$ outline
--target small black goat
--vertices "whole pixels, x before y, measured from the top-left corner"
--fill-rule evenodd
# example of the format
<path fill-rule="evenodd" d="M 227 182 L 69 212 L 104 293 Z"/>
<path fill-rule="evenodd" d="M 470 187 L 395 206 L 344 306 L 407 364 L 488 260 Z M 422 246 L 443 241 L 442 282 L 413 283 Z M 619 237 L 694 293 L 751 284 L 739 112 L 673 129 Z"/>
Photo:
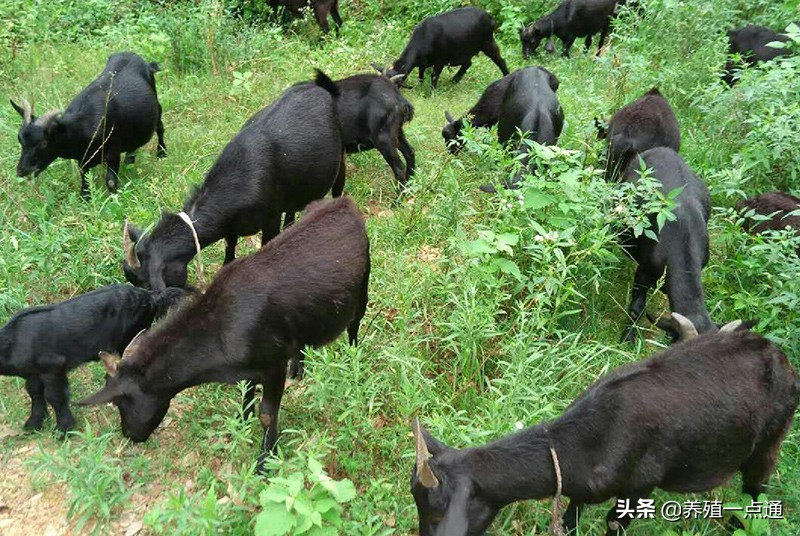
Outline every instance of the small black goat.
<path fill-rule="evenodd" d="M 682 493 L 704 492 L 723 484 L 741 470 L 744 492 L 755 498 L 761 493 L 775 466 L 780 446 L 790 427 L 800 398 L 800 379 L 783 352 L 766 338 L 737 326 L 737 321 L 716 333 L 693 338 L 639 362 L 621 367 L 594 383 L 552 422 L 540 424 L 480 447 L 453 449 L 430 436 L 415 420 L 416 463 L 411 475 L 411 489 L 419 514 L 419 536 L 483 535 L 500 509 L 515 501 L 547 498 L 560 492 L 571 499 L 563 518 L 566 531 L 575 530 L 581 507 L 615 498 L 637 505 L 637 500 L 647 498 L 655 488 Z M 622 535 L 633 517 L 614 507 L 606 514 L 607 536 Z"/>
<path fill-rule="evenodd" d="M 543 145 L 556 145 L 563 127 L 564 115 L 556 94 L 559 84 L 557 77 L 543 67 L 527 67 L 512 73 L 500 107 L 498 122 L 498 140 L 506 145 L 519 141 L 519 132 L 523 133 L 530 140 Z M 519 143 L 518 151 L 526 156 L 523 160 L 521 169 L 513 179 L 504 182 L 505 188 L 515 188 L 517 184 L 524 174 L 531 171 L 527 156 L 531 148 L 524 141 Z M 484 192 L 496 192 L 495 187 L 490 184 L 480 186 Z"/>
<path fill-rule="evenodd" d="M 18 312 L 0 330 L 0 374 L 25 378 L 26 389 L 31 399 L 31 414 L 23 427 L 32 430 L 40 429 L 47 414 L 47 402 L 56 412 L 57 426 L 62 433 L 72 429 L 75 421 L 69 407 L 68 371 L 88 362 L 97 360 L 99 352 L 120 352 L 142 330 L 149 327 L 155 319 L 165 314 L 168 308 L 182 298 L 185 291 L 171 288 L 161 294 L 125 285 L 111 285 L 56 304 L 34 307 Z"/>
<path fill-rule="evenodd" d="M 687 317 L 700 333 L 712 332 L 718 329 L 707 312 L 701 272 L 709 260 L 709 240 L 707 225 L 710 213 L 710 196 L 706 186 L 699 177 L 694 174 L 681 157 L 672 149 L 658 146 L 639 155 L 646 167 L 653 170 L 653 178 L 660 182 L 665 195 L 674 190 L 682 188 L 673 211 L 676 221 L 666 221 L 659 232 L 656 225 L 655 217 L 651 218 L 651 228 L 657 233 L 658 241 L 654 241 L 643 234 L 637 238 L 630 234 L 624 241 L 624 247 L 638 265 L 635 275 L 628 315 L 631 323 L 623 332 L 622 339 L 631 342 L 636 340 L 636 323 L 645 311 L 648 290 L 655 287 L 666 271 L 665 291 L 668 297 L 671 310 Z M 630 183 L 639 182 L 641 165 L 639 159 L 633 159 L 624 172 L 624 181 Z M 665 322 L 659 326 L 670 331 L 675 340 L 680 335 Z"/>
<path fill-rule="evenodd" d="M 776 191 L 766 193 L 743 200 L 737 204 L 737 209 L 745 218 L 744 227 L 749 233 L 758 234 L 768 230 L 780 230 L 790 227 L 800 234 L 800 198 L 782 192 Z M 763 216 L 768 219 L 747 217 L 750 210 L 755 215 Z M 800 249 L 797 254 L 800 255 Z"/>
<path fill-rule="evenodd" d="M 186 201 L 181 214 L 164 212 L 158 224 L 146 235 L 126 223 L 123 244 L 125 277 L 133 284 L 159 290 L 168 286 L 183 287 L 187 281 L 187 266 L 199 249 L 207 246 L 223 238 L 226 242 L 225 264 L 233 260 L 238 237 L 262 232 L 261 246 L 280 233 L 282 213 L 286 212 L 285 225 L 292 223 L 296 211 L 302 210 L 310 201 L 322 198 L 331 190 L 334 197 L 340 196 L 344 188 L 345 170 L 342 139 L 334 101 L 339 95 L 339 88 L 323 72 L 318 72 L 316 83 L 300 83 L 285 91 L 276 102 L 251 117 L 223 151 L 206 176 L 202 186 Z"/>
<path fill-rule="evenodd" d="M 507 66 L 501 55 L 499 47 L 494 38 L 494 32 L 497 27 L 495 20 L 483 9 L 469 6 L 456 9 L 424 19 L 415 27 L 407 45 L 391 68 L 385 71 L 377 67 L 386 77 L 394 80 L 399 74 L 399 80 L 403 82 L 415 68 L 419 68 L 419 80 L 423 81 L 425 70 L 432 66 L 431 84 L 434 89 L 438 86 L 438 81 L 444 66 L 461 66 L 452 81 L 456 84 L 460 81 L 471 65 L 472 58 L 482 52 L 488 56 L 506 76 L 509 72 Z"/>
<path fill-rule="evenodd" d="M 302 16 L 302 9 L 310 6 L 313 11 L 316 20 L 325 34 L 329 33 L 330 29 L 327 16 L 331 15 L 336 25 L 336 33 L 338 34 L 343 22 L 338 9 L 339 0 L 267 0 L 267 4 L 274 8 L 282 7 L 292 16 L 298 18 Z"/>
<path fill-rule="evenodd" d="M 57 158 L 78 160 L 80 169 L 82 198 L 89 198 L 89 189 L 85 174 L 87 170 L 102 163 L 107 165 L 105 181 L 109 191 L 114 192 L 117 187 L 121 153 L 126 152 L 128 161 L 134 161 L 132 152 L 146 144 L 155 132 L 158 137 L 158 158 L 166 156 L 161 106 L 158 100 L 154 74 L 160 70 L 156 63 L 147 63 L 139 56 L 130 52 L 111 54 L 102 73 L 87 87 L 73 99 L 65 110 L 52 110 L 38 117 L 34 116 L 33 106 L 22 98 L 20 106 L 11 100 L 11 105 L 24 118 L 18 137 L 22 150 L 17 169 L 18 176 L 39 175 Z"/>
<path fill-rule="evenodd" d="M 515 72 L 491 83 L 484 91 L 475 105 L 468 111 L 467 115 L 455 120 L 449 111 L 445 112 L 446 123 L 442 130 L 442 137 L 444 138 L 446 147 L 451 154 L 457 154 L 463 146 L 463 141 L 458 138 L 466 120 L 470 123 L 472 127 L 483 127 L 488 128 L 498 123 L 500 112 L 500 108 L 511 78 Z"/>
<path fill-rule="evenodd" d="M 549 39 L 555 34 L 563 43 L 563 57 L 569 57 L 569 50 L 577 37 L 586 37 L 585 47 L 587 52 L 591 45 L 592 36 L 599 32 L 600 36 L 597 55 L 599 55 L 609 31 L 610 24 L 617 5 L 617 0 L 564 0 L 553 12 L 543 17 L 527 27 L 523 27 L 520 31 L 523 58 L 527 60 L 536 50 L 543 39 L 548 38 L 547 50 L 551 51 L 552 43 Z"/>
<path fill-rule="evenodd" d="M 404 124 L 411 121 L 414 115 L 414 108 L 403 96 L 396 85 L 382 75 L 362 74 L 349 77 L 335 82 L 341 93 L 337 101 L 337 109 L 342 131 L 342 140 L 348 153 L 354 153 L 375 148 L 379 151 L 392 170 L 397 181 L 402 188 L 413 174 L 415 165 L 415 153 L 405 136 L 403 130 Z M 404 166 L 399 158 L 398 148 L 406 161 Z"/>
<path fill-rule="evenodd" d="M 123 434 L 135 442 L 145 441 L 164 417 L 172 398 L 182 390 L 205 382 L 233 382 L 245 380 L 263 384 L 263 397 L 260 404 L 260 419 L 265 430 L 259 467 L 275 445 L 278 435 L 278 414 L 289 360 L 301 360 L 304 346 L 318 347 L 330 343 L 346 328 L 351 344 L 356 344 L 360 322 L 366 309 L 370 265 L 368 240 L 363 217 L 351 199 L 344 197 L 310 204 L 302 219 L 255 253 L 224 266 L 203 296 L 170 316 L 152 331 L 144 333 L 126 351 L 122 361 L 109 363 L 106 387 L 80 404 L 98 404 L 113 402 L 119 409 Z"/>
<path fill-rule="evenodd" d="M 608 139 L 608 154 L 606 166 L 606 180 L 614 180 L 620 171 L 624 170 L 631 160 L 644 151 L 657 147 L 667 147 L 680 152 L 681 139 L 678 121 L 666 98 L 661 94 L 657 88 L 653 88 L 638 99 L 626 105 L 614 114 L 606 129 L 596 120 L 598 131 L 598 139 Z"/>
<path fill-rule="evenodd" d="M 791 52 L 787 49 L 768 46 L 770 43 L 777 42 L 785 43 L 789 40 L 788 36 L 776 32 L 767 27 L 754 25 L 748 25 L 744 27 L 728 31 L 729 47 L 729 54 L 739 54 L 747 65 L 754 65 L 758 63 L 770 61 L 780 56 L 787 55 Z M 726 65 L 723 79 L 731 86 L 735 84 L 737 67 L 733 61 L 729 60 Z"/>

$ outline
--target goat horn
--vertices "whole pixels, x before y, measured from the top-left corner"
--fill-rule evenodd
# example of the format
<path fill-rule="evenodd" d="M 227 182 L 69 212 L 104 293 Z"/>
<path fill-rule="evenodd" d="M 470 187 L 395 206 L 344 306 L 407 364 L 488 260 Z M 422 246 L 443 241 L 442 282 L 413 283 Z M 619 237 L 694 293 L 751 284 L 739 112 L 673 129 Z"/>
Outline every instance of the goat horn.
<path fill-rule="evenodd" d="M 672 312 L 671 315 L 677 324 L 681 340 L 689 340 L 698 336 L 697 330 L 691 321 L 686 317 L 678 313 Z"/>
<path fill-rule="evenodd" d="M 125 221 L 123 235 L 123 246 L 125 261 L 131 267 L 135 269 L 140 268 L 141 264 L 135 252 L 135 244 L 131 239 L 129 232 L 129 224 L 127 218 Z"/>
<path fill-rule="evenodd" d="M 401 73 L 393 76 L 389 78 L 390 82 L 397 84 L 398 82 L 402 81 L 405 77 L 405 75 Z"/>
<path fill-rule="evenodd" d="M 412 429 L 415 442 L 417 475 L 420 481 L 425 488 L 434 488 L 439 485 L 439 481 L 431 469 L 428 461 L 431 456 L 421 430 L 421 426 L 417 417 L 415 418 L 412 425 Z"/>
<path fill-rule="evenodd" d="M 130 342 L 125 349 L 122 356 L 122 361 L 130 357 L 135 354 L 138 349 L 141 345 L 143 339 L 142 335 L 146 332 L 146 329 L 142 329 Z"/>
<path fill-rule="evenodd" d="M 32 120 L 33 112 L 33 108 L 32 104 L 27 101 L 26 99 L 21 97 L 20 100 L 23 110 L 23 124 L 29 124 Z"/>
<path fill-rule="evenodd" d="M 452 115 L 449 111 L 444 111 L 445 117 L 449 124 L 455 122 L 455 120 Z"/>
<path fill-rule="evenodd" d="M 720 327 L 720 332 L 733 332 L 737 330 L 742 324 L 742 320 L 736 320 L 725 324 L 721 329 Z"/>
<path fill-rule="evenodd" d="M 107 374 L 112 377 L 116 376 L 118 368 L 117 368 L 119 360 L 120 360 L 119 356 L 115 355 L 102 351 L 100 351 L 98 355 L 100 359 L 103 363 Z"/>

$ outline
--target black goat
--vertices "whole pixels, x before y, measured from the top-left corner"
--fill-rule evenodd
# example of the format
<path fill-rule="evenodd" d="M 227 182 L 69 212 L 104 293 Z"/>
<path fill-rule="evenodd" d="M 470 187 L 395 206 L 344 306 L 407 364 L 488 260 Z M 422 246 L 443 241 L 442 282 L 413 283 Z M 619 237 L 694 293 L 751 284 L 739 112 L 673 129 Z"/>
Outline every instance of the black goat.
<path fill-rule="evenodd" d="M 341 94 L 337 102 L 337 109 L 342 132 L 342 140 L 348 154 L 376 148 L 391 168 L 398 183 L 402 188 L 413 174 L 415 165 L 415 152 L 404 135 L 403 125 L 413 119 L 415 109 L 403 96 L 396 85 L 382 75 L 362 74 L 349 77 L 335 82 Z M 398 147 L 405 160 L 405 166 L 401 163 L 398 153 Z"/>
<path fill-rule="evenodd" d="M 185 291 L 171 288 L 161 294 L 125 285 L 111 285 L 56 304 L 34 307 L 18 312 L 0 330 L 0 374 L 25 378 L 26 389 L 31 399 L 31 413 L 23 427 L 32 430 L 40 429 L 47 414 L 47 402 L 56 412 L 57 426 L 62 433 L 74 427 L 74 419 L 69 407 L 68 372 L 85 363 L 98 359 L 98 352 L 120 352 L 142 330 L 149 327 L 155 319 L 165 314 L 168 308 L 182 298 Z"/>
<path fill-rule="evenodd" d="M 477 102 L 468 112 L 466 116 L 455 120 L 449 111 L 445 112 L 446 123 L 442 130 L 442 137 L 444 138 L 446 147 L 451 154 L 457 154 L 463 146 L 463 141 L 458 138 L 467 119 L 472 127 L 490 127 L 498 123 L 501 105 L 507 88 L 514 73 L 511 73 L 492 83 L 486 88 Z"/>
<path fill-rule="evenodd" d="M 709 240 L 707 225 L 710 213 L 710 196 L 706 186 L 699 177 L 694 174 L 681 157 L 672 149 L 658 146 L 639 155 L 646 167 L 653 170 L 652 177 L 661 183 L 663 194 L 682 188 L 673 211 L 675 221 L 666 221 L 659 232 L 654 217 L 651 218 L 651 227 L 657 235 L 658 241 L 654 241 L 643 234 L 637 238 L 631 234 L 624 239 L 624 247 L 638 265 L 635 275 L 628 315 L 631 323 L 623 332 L 622 339 L 632 342 L 636 339 L 636 324 L 645 309 L 648 290 L 655 287 L 666 271 L 665 291 L 669 299 L 670 309 L 688 318 L 700 333 L 712 332 L 718 329 L 709 316 L 706 308 L 702 272 L 709 259 Z M 631 161 L 624 173 L 624 182 L 637 183 L 640 179 L 641 164 L 638 158 Z M 680 338 L 674 330 L 670 330 L 674 339 Z M 659 327 L 669 327 L 666 323 Z"/>
<path fill-rule="evenodd" d="M 527 60 L 536 50 L 543 39 L 548 38 L 547 49 L 551 51 L 552 44 L 550 40 L 553 35 L 557 36 L 563 43 L 563 57 L 569 57 L 569 50 L 577 37 L 586 37 L 585 47 L 587 52 L 591 45 L 592 36 L 599 32 L 600 36 L 597 55 L 599 55 L 609 31 L 610 24 L 617 5 L 617 0 L 564 0 L 553 12 L 543 17 L 527 27 L 523 27 L 520 31 L 523 58 Z"/>
<path fill-rule="evenodd" d="M 310 201 L 322 198 L 331 190 L 335 198 L 342 194 L 345 178 L 343 144 L 334 101 L 340 90 L 327 76 L 318 71 L 316 83 L 303 83 L 286 90 L 276 102 L 251 117 L 223 151 L 206 176 L 202 185 L 185 203 L 181 214 L 164 212 L 159 223 L 146 235 L 126 224 L 123 244 L 125 277 L 133 284 L 160 290 L 167 286 L 184 287 L 187 281 L 187 265 L 198 251 L 198 247 L 203 248 L 223 238 L 226 242 L 225 264 L 233 260 L 238 237 L 262 232 L 261 246 L 280 233 L 282 213 L 286 213 L 285 226 L 293 221 L 295 212 L 303 209 Z"/>
<path fill-rule="evenodd" d="M 265 430 L 259 467 L 276 444 L 278 432 L 278 414 L 289 360 L 301 359 L 304 346 L 318 347 L 330 343 L 346 328 L 351 344 L 356 344 L 359 324 L 365 312 L 370 267 L 368 239 L 363 218 L 352 199 L 340 198 L 311 204 L 302 219 L 255 253 L 224 266 L 203 296 L 169 317 L 156 328 L 138 338 L 118 365 L 114 362 L 109 368 L 106 387 L 80 404 L 115 403 L 119 409 L 123 434 L 134 441 L 145 441 L 163 418 L 173 397 L 182 390 L 205 382 L 233 382 L 245 380 L 263 384 L 263 397 L 260 404 L 260 419 Z"/>
<path fill-rule="evenodd" d="M 598 138 L 608 140 L 608 153 L 606 167 L 606 180 L 613 180 L 640 153 L 656 147 L 667 147 L 680 152 L 681 138 L 678 121 L 666 98 L 661 94 L 657 88 L 653 88 L 638 99 L 626 105 L 614 114 L 606 128 L 598 123 Z"/>
<path fill-rule="evenodd" d="M 770 61 L 780 56 L 788 55 L 790 51 L 784 48 L 778 48 L 767 45 L 774 42 L 784 43 L 789 41 L 788 36 L 776 32 L 767 27 L 754 25 L 748 25 L 744 27 L 728 31 L 729 47 L 729 54 L 739 54 L 746 63 L 751 66 L 758 63 Z M 736 66 L 734 62 L 729 60 L 726 65 L 723 78 L 730 86 L 734 85 L 736 78 Z"/>
<path fill-rule="evenodd" d="M 378 68 L 387 78 L 394 79 L 399 76 L 399 81 L 404 81 L 415 68 L 419 68 L 419 80 L 423 81 L 425 70 L 432 66 L 431 84 L 434 89 L 438 86 L 438 80 L 445 66 L 460 66 L 452 82 L 458 83 L 471 65 L 472 58 L 482 52 L 488 56 L 506 76 L 509 72 L 507 66 L 501 55 L 499 47 L 494 38 L 494 32 L 497 26 L 495 21 L 485 10 L 472 6 L 459 8 L 437 15 L 426 18 L 415 27 L 408 43 L 398 59 L 394 63 L 391 69 L 384 71 Z"/>
<path fill-rule="evenodd" d="M 800 234 L 800 198 L 782 192 L 774 191 L 743 200 L 737 204 L 737 209 L 745 218 L 744 226 L 747 231 L 754 234 L 758 234 L 768 230 L 781 230 L 788 227 Z M 755 215 L 766 217 L 768 219 L 749 217 L 750 210 Z M 800 249 L 797 254 L 800 255 Z"/>
<path fill-rule="evenodd" d="M 498 121 L 498 140 L 503 144 L 508 145 L 519 140 L 518 132 L 522 132 L 530 140 L 543 145 L 556 145 L 563 127 L 564 115 L 556 94 L 559 84 L 557 77 L 543 67 L 526 67 L 513 73 L 502 100 Z M 504 181 L 504 187 L 515 188 L 523 174 L 531 171 L 527 155 L 530 149 L 529 145 L 523 141 L 519 143 L 518 151 L 525 156 L 520 170 L 514 178 L 509 181 Z M 488 192 L 496 192 L 494 185 L 481 185 L 481 190 Z"/>
<path fill-rule="evenodd" d="M 567 531 L 575 530 L 582 505 L 600 503 L 615 497 L 635 506 L 657 487 L 671 492 L 694 493 L 717 488 L 741 470 L 744 492 L 755 498 L 761 493 L 775 466 L 780 446 L 790 427 L 800 398 L 800 380 L 784 353 L 766 338 L 747 330 L 737 330 L 737 322 L 714 334 L 704 335 L 674 346 L 645 360 L 618 368 L 592 385 L 555 420 L 532 427 L 483 446 L 464 449 L 451 448 L 433 438 L 415 420 L 416 462 L 411 478 L 411 488 L 418 511 L 420 536 L 483 535 L 500 509 L 516 501 L 551 497 L 559 490 L 571 500 L 562 520 Z M 621 535 L 633 517 L 613 506 L 606 516 L 607 536 Z"/>
<path fill-rule="evenodd" d="M 156 63 L 147 63 L 133 52 L 111 54 L 102 73 L 87 87 L 73 99 L 65 110 L 52 110 L 38 117 L 34 116 L 33 107 L 22 98 L 21 106 L 11 101 L 12 106 L 24 119 L 18 135 L 22 150 L 17 169 L 18 176 L 39 175 L 57 158 L 78 160 L 80 170 L 82 198 L 89 198 L 89 189 L 85 174 L 87 170 L 102 163 L 107 165 L 105 181 L 110 192 L 116 191 L 122 152 L 126 152 L 128 161 L 133 161 L 133 152 L 147 143 L 155 132 L 158 137 L 158 158 L 166 156 L 161 106 L 158 100 L 154 74 L 160 69 Z"/>
<path fill-rule="evenodd" d="M 331 15 L 336 25 L 336 33 L 338 34 L 343 22 L 338 10 L 339 0 L 267 0 L 267 4 L 274 8 L 282 7 L 292 16 L 298 18 L 302 16 L 302 9 L 310 6 L 313 11 L 316 20 L 325 34 L 329 33 L 330 29 L 327 16 Z"/>

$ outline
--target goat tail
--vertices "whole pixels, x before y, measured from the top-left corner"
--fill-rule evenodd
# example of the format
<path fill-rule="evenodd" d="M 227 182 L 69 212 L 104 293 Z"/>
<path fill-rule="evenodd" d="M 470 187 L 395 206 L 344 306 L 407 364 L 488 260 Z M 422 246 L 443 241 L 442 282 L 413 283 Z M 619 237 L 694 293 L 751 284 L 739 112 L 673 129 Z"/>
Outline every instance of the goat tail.
<path fill-rule="evenodd" d="M 156 73 L 161 71 L 160 64 L 156 62 L 152 62 L 148 64 L 151 73 Z"/>
<path fill-rule="evenodd" d="M 316 75 L 315 80 L 315 84 L 330 93 L 333 98 L 339 97 L 341 92 L 339 88 L 334 81 L 323 72 L 319 69 L 315 69 Z"/>
<path fill-rule="evenodd" d="M 170 309 L 179 304 L 190 294 L 190 291 L 180 288 L 170 287 L 162 291 L 154 294 L 153 296 L 155 308 L 155 317 L 160 318 L 166 315 Z"/>

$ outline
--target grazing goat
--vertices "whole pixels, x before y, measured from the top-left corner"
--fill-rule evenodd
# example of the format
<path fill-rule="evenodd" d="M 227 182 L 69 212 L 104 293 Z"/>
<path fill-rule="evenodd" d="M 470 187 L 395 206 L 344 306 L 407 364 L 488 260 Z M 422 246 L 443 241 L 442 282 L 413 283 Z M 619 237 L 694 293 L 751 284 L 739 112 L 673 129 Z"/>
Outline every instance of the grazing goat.
<path fill-rule="evenodd" d="M 154 74 L 160 70 L 156 63 L 147 63 L 139 56 L 130 52 L 111 54 L 102 73 L 72 100 L 65 111 L 53 110 L 38 117 L 34 116 L 33 106 L 22 98 L 20 106 L 11 100 L 12 107 L 24 118 L 18 137 L 22 149 L 17 168 L 18 177 L 37 175 L 43 171 L 57 158 L 78 160 L 81 182 L 81 196 L 86 200 L 89 196 L 89 189 L 85 174 L 87 170 L 102 163 L 106 164 L 105 183 L 110 192 L 116 191 L 122 152 L 126 152 L 128 161 L 133 161 L 133 152 L 147 143 L 155 132 L 158 138 L 158 158 L 166 156 L 161 106 L 158 100 Z"/>
<path fill-rule="evenodd" d="M 282 7 L 293 17 L 298 18 L 302 16 L 302 9 L 306 7 L 310 6 L 313 11 L 316 20 L 325 34 L 329 33 L 330 29 L 327 16 L 331 15 L 336 25 L 336 33 L 338 34 L 343 22 L 338 10 L 339 0 L 267 0 L 267 4 L 274 8 Z"/>
<path fill-rule="evenodd" d="M 341 94 L 337 101 L 337 109 L 342 132 L 342 140 L 348 154 L 374 149 L 379 151 L 392 170 L 397 181 L 402 188 L 413 174 L 415 165 L 415 153 L 405 136 L 403 130 L 404 124 L 411 121 L 414 115 L 414 108 L 402 95 L 396 85 L 382 75 L 362 74 L 338 80 L 336 84 Z M 399 160 L 398 149 L 403 154 L 405 165 Z"/>
<path fill-rule="evenodd" d="M 480 447 L 454 449 L 435 439 L 415 421 L 416 463 L 411 476 L 411 489 L 419 513 L 419 536 L 483 535 L 500 509 L 516 501 L 542 499 L 562 493 L 570 499 L 562 521 L 567 532 L 575 530 L 582 505 L 600 503 L 613 498 L 635 506 L 656 488 L 679 493 L 697 493 L 717 488 L 741 470 L 744 492 L 755 498 L 761 493 L 776 464 L 780 446 L 789 429 L 800 398 L 800 379 L 783 352 L 765 337 L 736 327 L 739 322 L 724 327 L 717 333 L 700 336 L 671 347 L 643 361 L 623 366 L 595 382 L 555 420 L 537 425 Z M 633 516 L 614 505 L 606 516 L 607 536 L 623 535 Z"/>
<path fill-rule="evenodd" d="M 644 151 L 657 147 L 668 147 L 679 153 L 681 142 L 680 130 L 677 119 L 667 100 L 657 88 L 653 88 L 638 99 L 626 105 L 614 114 L 606 129 L 596 120 L 598 127 L 598 138 L 608 140 L 608 154 L 606 166 L 606 180 L 614 180 L 620 171 L 624 170 L 632 159 Z"/>
<path fill-rule="evenodd" d="M 516 73 L 516 71 L 492 83 L 486 88 L 477 102 L 468 112 L 466 116 L 455 120 L 449 111 L 445 111 L 446 123 L 442 130 L 442 137 L 444 138 L 446 147 L 451 154 L 457 154 L 463 147 L 463 141 L 459 137 L 464 124 L 468 121 L 472 127 L 483 127 L 488 128 L 496 124 L 499 119 L 501 105 L 512 76 Z"/>
<path fill-rule="evenodd" d="M 370 265 L 368 240 L 363 218 L 352 199 L 342 197 L 331 201 L 321 201 L 310 204 L 303 218 L 252 255 L 237 260 L 223 267 L 203 296 L 170 316 L 152 331 L 144 333 L 126 349 L 122 361 L 108 360 L 108 377 L 104 388 L 80 404 L 100 404 L 112 402 L 119 408 L 123 435 L 137 442 L 145 441 L 163 419 L 173 397 L 182 390 L 207 382 L 233 382 L 245 380 L 263 384 L 263 397 L 260 404 L 260 419 L 265 431 L 258 468 L 263 468 L 264 458 L 274 449 L 278 435 L 278 412 L 284 388 L 288 361 L 301 358 L 304 346 L 319 347 L 329 343 L 347 328 L 350 344 L 356 344 L 360 322 L 366 309 Z"/>
<path fill-rule="evenodd" d="M 770 43 L 777 42 L 784 43 L 789 41 L 788 36 L 776 32 L 767 27 L 754 25 L 748 25 L 744 27 L 728 31 L 729 47 L 729 54 L 739 54 L 746 64 L 750 65 L 770 61 L 780 56 L 788 55 L 791 50 L 769 46 Z M 730 87 L 736 83 L 736 74 L 737 68 L 735 62 L 729 60 L 726 65 L 723 78 Z"/>
<path fill-rule="evenodd" d="M 125 285 L 112 285 L 79 296 L 57 304 L 33 307 L 18 312 L 0 330 L 0 374 L 25 378 L 25 387 L 31 399 L 31 413 L 24 426 L 28 430 L 40 429 L 47 414 L 47 402 L 52 406 L 56 414 L 57 427 L 63 434 L 74 427 L 74 419 L 69 407 L 68 372 L 85 363 L 98 359 L 98 352 L 119 352 L 142 330 L 150 326 L 154 319 L 164 315 L 169 307 L 181 299 L 186 291 L 170 288 L 161 294 Z"/>
<path fill-rule="evenodd" d="M 768 230 L 781 230 L 788 227 L 800 233 L 800 198 L 782 192 L 774 191 L 743 200 L 737 204 L 737 209 L 745 218 L 744 226 L 747 231 L 754 234 L 759 234 Z M 755 215 L 763 216 L 768 219 L 750 217 L 750 211 Z M 800 255 L 800 248 L 797 254 Z"/>
<path fill-rule="evenodd" d="M 426 18 L 415 27 L 408 43 L 398 59 L 394 63 L 390 70 L 377 69 L 388 78 L 393 79 L 399 75 L 399 80 L 404 81 L 415 68 L 419 68 L 419 80 L 423 81 L 425 70 L 432 66 L 431 84 L 434 89 L 438 86 L 438 81 L 444 66 L 461 66 L 452 80 L 457 84 L 463 77 L 471 65 L 472 58 L 482 52 L 488 56 L 498 67 L 505 76 L 509 73 L 507 66 L 501 55 L 499 47 L 494 38 L 494 32 L 497 27 L 495 20 L 484 10 L 476 7 L 462 7 L 437 15 Z"/>
<path fill-rule="evenodd" d="M 706 310 L 702 271 L 709 259 L 709 240 L 707 225 L 710 213 L 710 197 L 706 185 L 691 170 L 680 156 L 672 148 L 658 147 L 646 151 L 640 155 L 646 167 L 653 170 L 653 178 L 661 183 L 664 195 L 674 190 L 682 188 L 673 211 L 676 220 L 665 222 L 661 230 L 657 229 L 655 217 L 651 218 L 651 227 L 657 234 L 657 242 L 643 234 L 635 238 L 631 232 L 624 240 L 624 247 L 638 265 L 635 275 L 628 313 L 630 324 L 624 331 L 621 339 L 633 342 L 636 338 L 636 323 L 645 310 L 648 290 L 655 287 L 666 270 L 665 290 L 672 310 L 688 318 L 700 333 L 718 330 Z M 624 173 L 624 182 L 637 183 L 640 179 L 640 166 L 639 158 L 631 161 Z M 678 335 L 672 330 L 673 339 Z"/>
<path fill-rule="evenodd" d="M 133 284 L 159 290 L 168 286 L 183 287 L 187 281 L 187 265 L 200 249 L 224 238 L 226 242 L 225 263 L 233 261 L 238 237 L 262 232 L 261 246 L 280 233 L 282 213 L 286 213 L 285 226 L 293 221 L 295 212 L 301 210 L 311 201 L 322 198 L 331 190 L 335 198 L 342 194 L 345 177 L 342 139 L 334 101 L 340 92 L 334 82 L 318 70 L 316 82 L 298 84 L 285 91 L 276 102 L 251 117 L 223 151 L 206 176 L 202 186 L 186 201 L 181 214 L 164 212 L 158 224 L 147 235 L 126 223 L 123 241 L 125 277 Z"/>
<path fill-rule="evenodd" d="M 557 77 L 543 67 L 527 67 L 514 72 L 503 97 L 498 118 L 498 140 L 503 144 L 508 145 L 519 140 L 519 135 L 521 131 L 530 140 L 543 145 L 556 145 L 563 127 L 564 115 L 556 94 L 559 84 Z M 502 182 L 505 188 L 515 188 L 524 174 L 533 171 L 528 159 L 529 145 L 523 141 L 519 143 L 518 151 L 525 156 L 519 171 L 511 180 Z M 489 183 L 480 187 L 484 192 L 496 192 L 495 187 Z"/>
<path fill-rule="evenodd" d="M 555 34 L 563 43 L 563 57 L 569 57 L 569 50 L 577 37 L 586 37 L 585 47 L 587 52 L 591 45 L 592 36 L 599 32 L 600 36 L 597 55 L 599 55 L 609 31 L 610 24 L 617 4 L 617 0 L 564 0 L 555 10 L 527 27 L 523 27 L 520 31 L 523 58 L 527 60 L 536 50 L 543 39 L 548 38 L 547 49 L 552 52 L 552 43 L 549 39 Z"/>

